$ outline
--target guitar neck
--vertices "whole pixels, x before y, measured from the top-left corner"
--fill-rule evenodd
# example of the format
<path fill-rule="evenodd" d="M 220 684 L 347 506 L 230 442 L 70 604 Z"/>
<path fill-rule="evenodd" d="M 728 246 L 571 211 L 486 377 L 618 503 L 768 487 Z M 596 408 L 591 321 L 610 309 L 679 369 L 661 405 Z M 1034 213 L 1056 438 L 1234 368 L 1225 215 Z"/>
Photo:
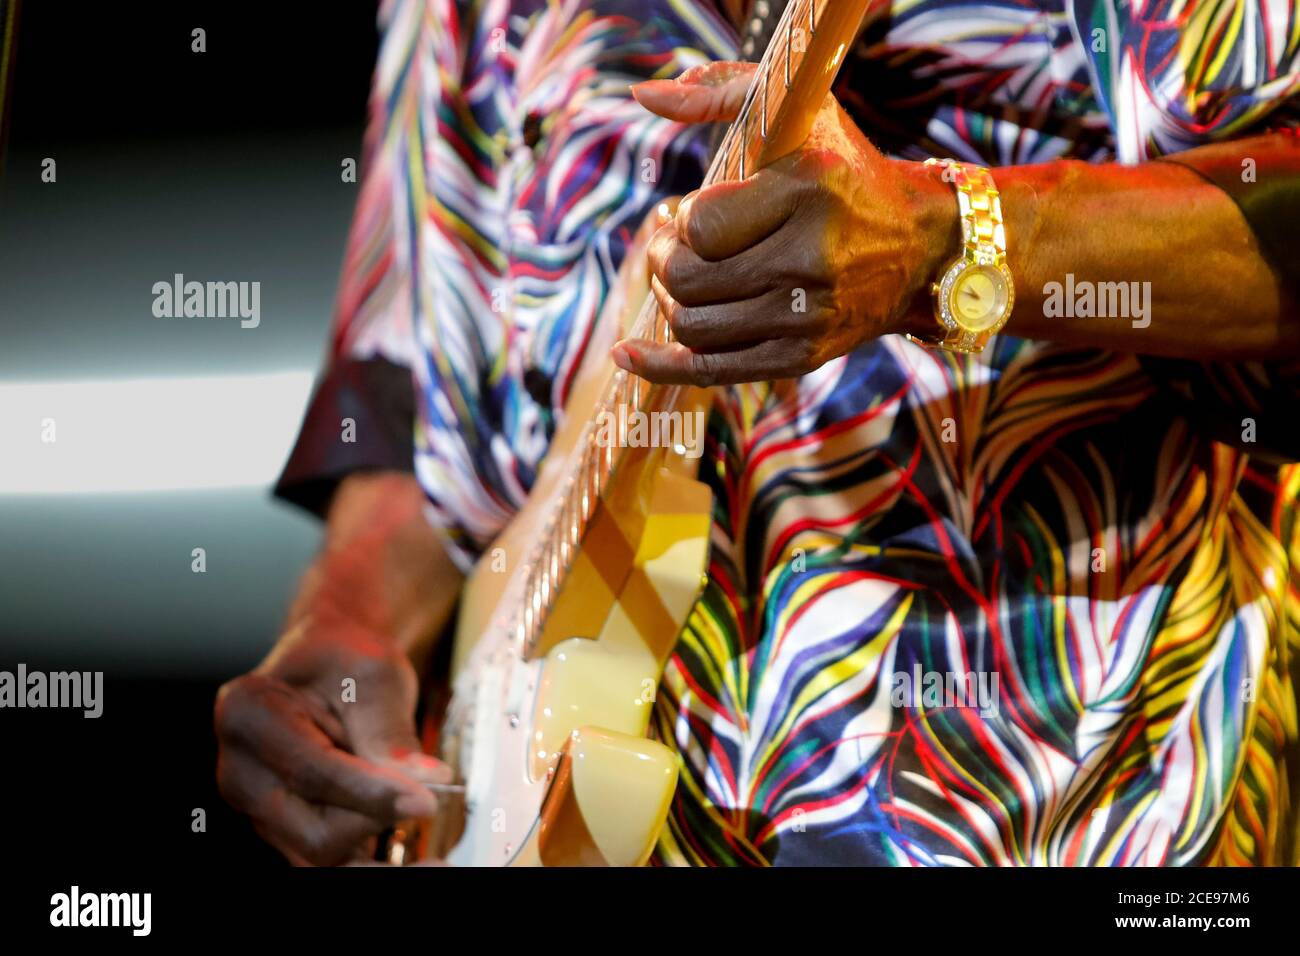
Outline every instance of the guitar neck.
<path fill-rule="evenodd" d="M 805 142 L 865 14 L 867 0 L 790 0 L 756 71 L 741 110 L 722 140 L 703 185 L 742 179 L 798 149 Z M 601 420 L 627 421 L 617 410 L 650 412 L 674 409 L 681 387 L 655 385 L 622 370 L 615 371 L 581 439 L 583 450 L 547 523 L 546 530 L 529 562 L 531 566 L 518 632 L 525 648 L 534 647 L 597 505 L 613 477 L 626 446 L 621 434 L 618 441 L 601 444 L 595 440 Z M 658 309 L 654 297 L 649 295 L 631 330 L 630 337 L 671 343 L 671 330 Z"/>

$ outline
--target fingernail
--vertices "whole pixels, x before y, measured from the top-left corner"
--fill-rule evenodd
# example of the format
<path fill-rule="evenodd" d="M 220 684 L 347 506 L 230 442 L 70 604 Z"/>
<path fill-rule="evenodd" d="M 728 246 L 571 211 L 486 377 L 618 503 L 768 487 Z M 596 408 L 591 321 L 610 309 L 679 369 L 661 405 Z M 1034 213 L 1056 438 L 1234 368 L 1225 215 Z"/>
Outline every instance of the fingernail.
<path fill-rule="evenodd" d="M 632 371 L 632 364 L 633 358 L 631 350 L 624 342 L 620 341 L 611 348 L 611 357 L 615 364 L 621 368 L 628 371 Z"/>
<path fill-rule="evenodd" d="M 450 768 L 444 763 L 434 758 L 422 754 L 420 755 L 411 755 L 403 761 L 403 769 L 425 782 L 444 783 L 450 782 L 453 776 Z"/>
<path fill-rule="evenodd" d="M 675 89 L 678 84 L 678 80 L 654 79 L 656 80 L 641 81 L 630 86 L 630 91 L 635 99 L 640 99 L 640 94 L 646 93 L 661 92 Z"/>
<path fill-rule="evenodd" d="M 399 818 L 425 818 L 435 816 L 438 806 L 437 799 L 430 793 L 424 792 L 402 793 L 395 802 L 394 807 L 395 812 Z"/>

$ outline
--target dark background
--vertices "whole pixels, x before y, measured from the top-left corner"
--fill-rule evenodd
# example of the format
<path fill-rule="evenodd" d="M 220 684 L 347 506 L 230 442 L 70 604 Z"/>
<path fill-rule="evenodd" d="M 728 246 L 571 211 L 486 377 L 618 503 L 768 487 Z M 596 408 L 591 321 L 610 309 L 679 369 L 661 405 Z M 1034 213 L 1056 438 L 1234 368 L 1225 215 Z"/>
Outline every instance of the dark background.
<path fill-rule="evenodd" d="M 6 385 L 314 371 L 322 356 L 356 185 L 340 182 L 342 158 L 358 158 L 377 40 L 375 3 L 208 2 L 108 4 L 28 0 L 21 5 L 4 177 L 0 182 L 0 398 Z M 0 668 L 104 670 L 104 714 L 95 721 L 61 710 L 0 710 L 0 857 L 22 868 L 50 864 L 56 889 L 116 866 L 216 869 L 233 873 L 279 861 L 221 801 L 213 784 L 212 700 L 219 683 L 255 664 L 274 639 L 293 586 L 320 539 L 316 521 L 274 501 L 262 486 L 125 492 L 6 493 L 0 476 Z M 152 284 L 177 272 L 198 280 L 258 280 L 262 284 L 260 328 L 241 329 L 237 320 L 164 321 L 151 315 Z M 280 413 L 260 470 L 272 476 L 287 453 L 306 392 Z M 211 437 L 217 454 L 239 455 L 241 430 L 272 427 L 252 416 Z M 39 445 L 0 441 L 0 474 L 29 463 Z M 59 420 L 59 441 L 77 441 L 76 409 Z M 41 183 L 42 158 L 57 159 L 57 183 Z M 152 439 L 163 450 L 180 437 L 155 424 Z M 190 552 L 206 548 L 208 572 L 192 573 Z M 207 52 L 191 52 L 193 28 L 207 30 Z M 191 813 L 207 810 L 207 833 L 191 833 Z M 127 436 L 151 423 L 122 422 Z"/>

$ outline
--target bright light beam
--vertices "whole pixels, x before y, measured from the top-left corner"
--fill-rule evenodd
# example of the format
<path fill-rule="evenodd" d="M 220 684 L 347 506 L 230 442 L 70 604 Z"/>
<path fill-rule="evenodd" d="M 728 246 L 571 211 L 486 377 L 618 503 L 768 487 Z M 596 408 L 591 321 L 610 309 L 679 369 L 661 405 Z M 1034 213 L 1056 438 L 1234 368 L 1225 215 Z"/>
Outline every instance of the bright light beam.
<path fill-rule="evenodd" d="M 287 456 L 311 391 L 314 374 L 308 370 L 263 374 L 118 380 L 0 383 L 0 495 L 82 494 L 270 486 Z"/>

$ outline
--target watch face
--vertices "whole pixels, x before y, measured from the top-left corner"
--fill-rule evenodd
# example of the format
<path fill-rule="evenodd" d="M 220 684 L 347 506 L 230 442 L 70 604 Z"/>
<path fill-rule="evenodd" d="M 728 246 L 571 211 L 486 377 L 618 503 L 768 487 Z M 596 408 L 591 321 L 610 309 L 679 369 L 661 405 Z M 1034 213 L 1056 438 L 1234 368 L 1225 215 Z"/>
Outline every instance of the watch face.
<path fill-rule="evenodd" d="M 972 265 L 960 271 L 955 277 L 947 296 L 949 310 L 958 325 L 970 332 L 983 332 L 994 328 L 1007 316 L 1010 296 L 1010 285 L 1006 277 L 1000 269 L 991 265 Z"/>

